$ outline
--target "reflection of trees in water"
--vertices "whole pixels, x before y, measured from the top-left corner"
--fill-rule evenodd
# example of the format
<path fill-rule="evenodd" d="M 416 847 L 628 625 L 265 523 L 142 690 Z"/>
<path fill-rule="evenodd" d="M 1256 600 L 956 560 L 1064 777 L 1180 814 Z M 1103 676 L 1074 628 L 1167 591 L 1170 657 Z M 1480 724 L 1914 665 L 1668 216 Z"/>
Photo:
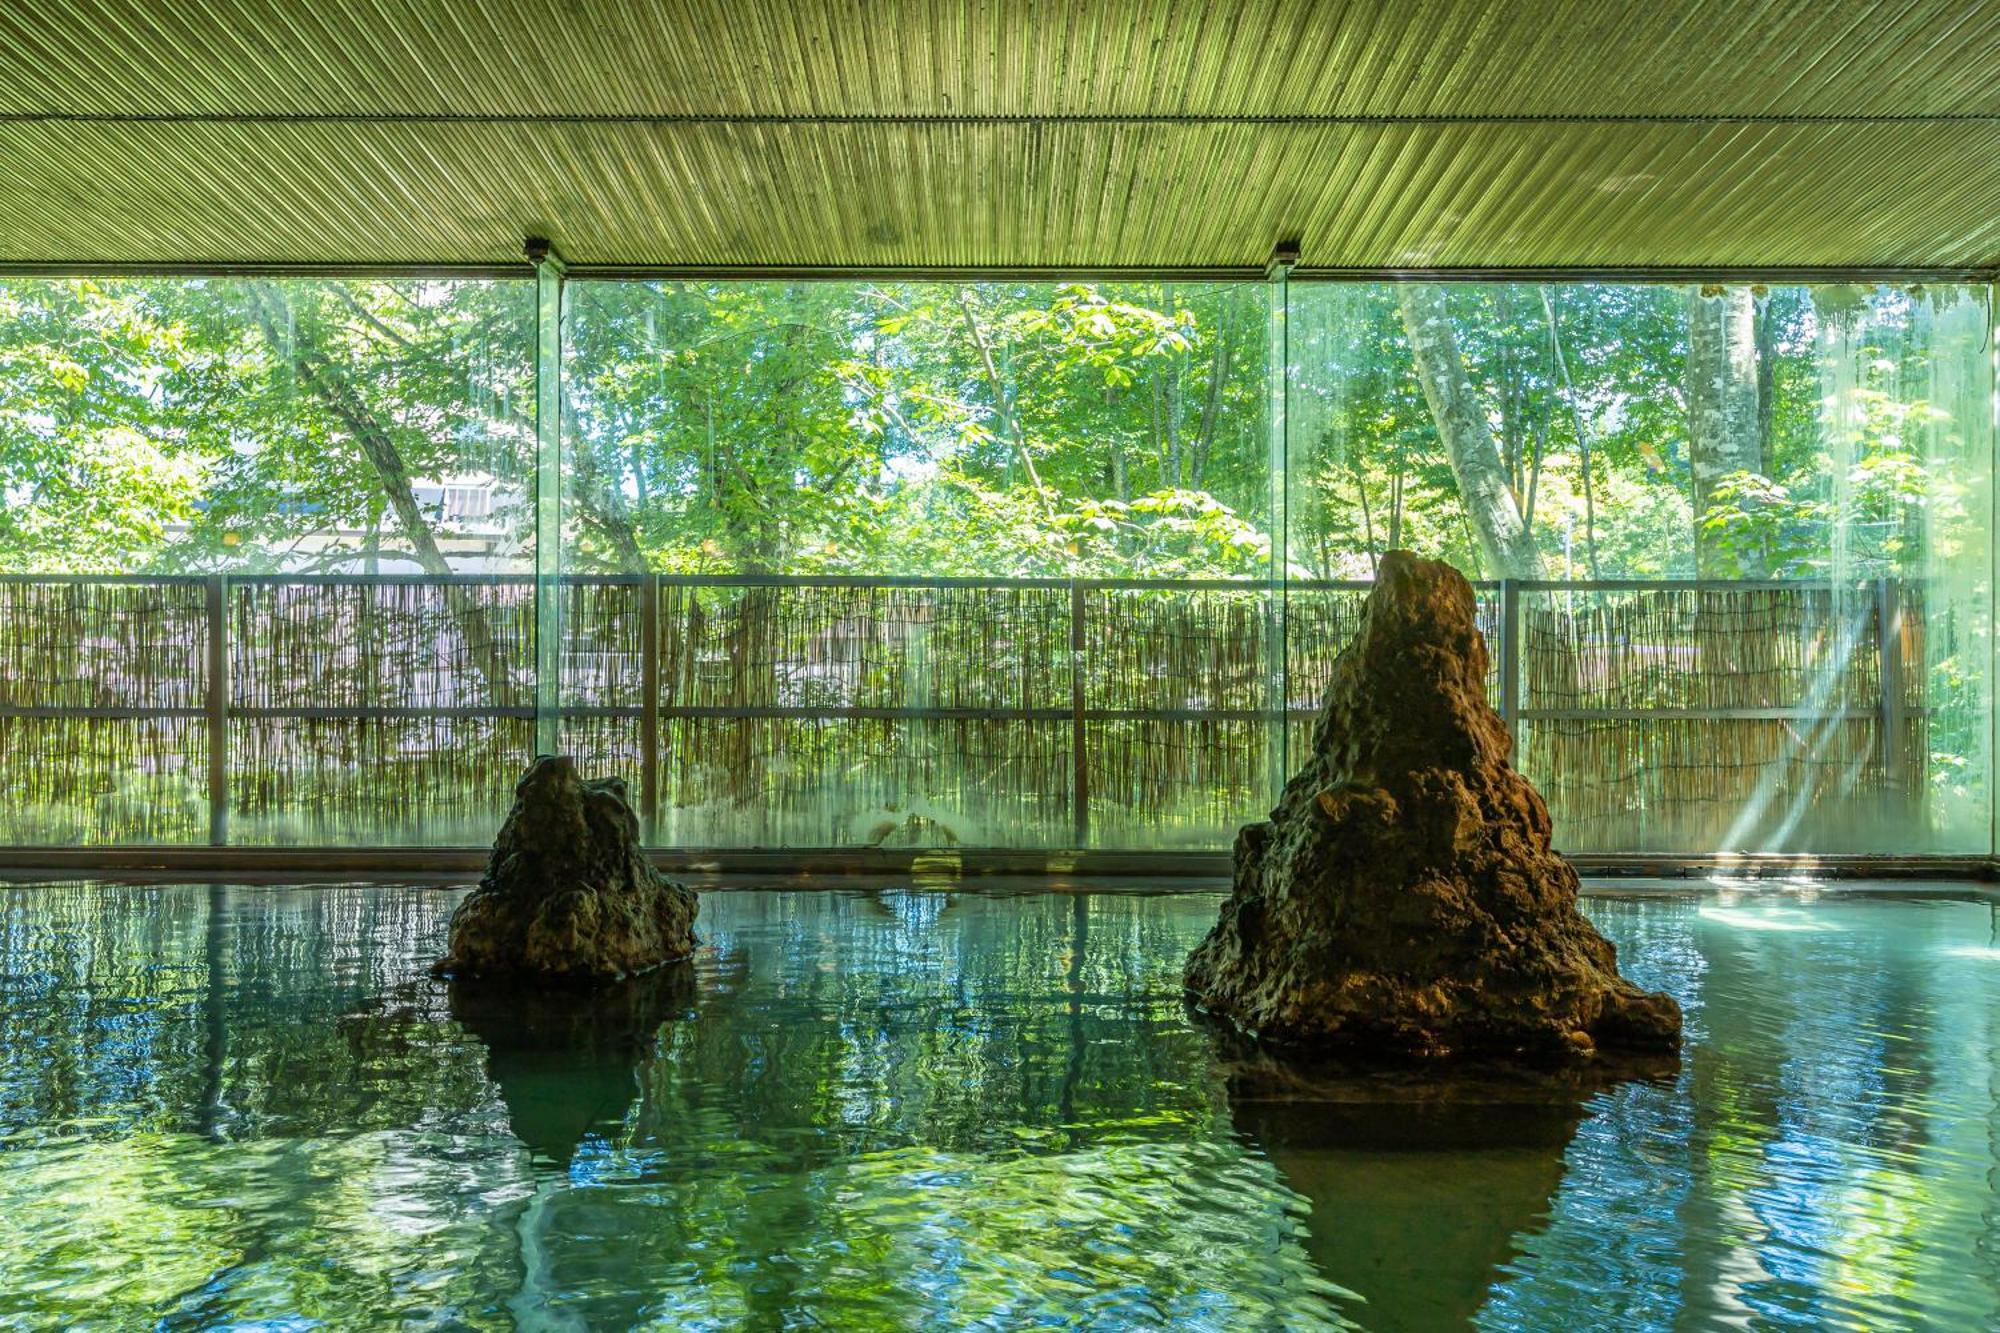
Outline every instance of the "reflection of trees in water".
<path fill-rule="evenodd" d="M 0 1243 L 0 1318 L 138 1328 L 160 1321 L 200 1326 L 366 1311 L 474 1310 L 496 1284 L 481 1193 L 505 1194 L 515 1180 L 510 1158 L 492 1155 L 497 1103 L 477 1056 L 421 997 L 393 994 L 432 951 L 452 901 L 440 892 L 57 885 L 0 891 L 15 929 L 0 932 L 0 1121 L 23 1130 L 8 1141 L 0 1207 L 15 1224 Z M 416 1289 L 399 1285 L 411 1270 L 427 1274 Z"/>
<path fill-rule="evenodd" d="M 1128 1323 L 1277 1324 L 1275 1291 L 1310 1292 L 1314 1270 L 1370 1299 L 1348 1312 L 1372 1328 L 1472 1319 L 1496 1327 L 1558 1327 L 1580 1309 L 1632 1328 L 1713 1322 L 1734 1302 L 1826 1322 L 1980 1327 L 1993 1321 L 1994 1026 L 1994 958 L 1950 953 L 1991 943 L 1985 905 L 1749 904 L 1722 918 L 1688 903 L 1592 903 L 1638 983 L 1671 988 L 1688 1008 L 1692 1041 L 1681 1080 L 1463 1124 L 1324 1107 L 1299 1113 L 1229 1098 L 1213 1035 L 1186 1025 L 1180 963 L 1212 914 L 1212 900 L 911 892 L 708 895 L 694 1017 L 655 1025 L 643 1004 L 525 1030 L 419 979 L 440 944 L 452 896 L 423 890 L 52 887 L 0 890 L 0 1121 L 11 1127 L 0 1186 L 0 1288 L 72 1250 L 131 1266 L 128 1283 L 83 1311 L 109 1326 L 258 1320 L 290 1311 L 453 1309 L 465 1319 L 522 1283 L 527 1257 L 517 1224 L 540 1190 L 541 1287 L 593 1323 L 620 1326 L 645 1308 L 668 1320 L 774 1324 L 802 1310 L 844 1324 L 945 1322 L 953 1306 L 1018 1326 L 1079 1291 L 1122 1293 Z"/>
<path fill-rule="evenodd" d="M 1843 1138 L 1858 1147 L 1885 1129 L 1866 1109 L 1884 1091 L 1880 1069 L 1885 1016 L 1906 1003 L 1878 945 L 1842 939 L 1825 918 L 1795 907 L 1762 905 L 1726 908 L 1711 919 L 1690 908 L 1677 924 L 1700 942 L 1701 966 L 1680 982 L 1693 1017 L 1685 1098 L 1673 1126 L 1686 1154 L 1676 1165 L 1672 1202 L 1661 1201 L 1659 1221 L 1676 1235 L 1682 1273 L 1678 1291 L 1665 1294 L 1664 1308 L 1698 1321 L 1751 1319 L 1773 1301 L 1815 1319 L 1839 1318 L 1814 1280 L 1798 1280 L 1822 1265 L 1804 1252 L 1837 1243 L 1838 1178 L 1849 1169 Z"/>
<path fill-rule="evenodd" d="M 947 1149 L 1019 1146 L 1018 1127 L 1031 1127 L 1062 1143 L 1084 1143 L 1102 1128 L 1141 1118 L 1200 1124 L 1213 1112 L 1210 1093 L 1156 1076 L 1188 1058 L 1202 1048 L 1180 1019 L 1179 968 L 1189 931 L 1188 914 L 1159 910 L 1157 903 L 1042 897 L 1004 899 L 911 892 L 887 895 L 863 907 L 845 894 L 731 896 L 710 928 L 714 957 L 704 962 L 703 1022 L 673 1030 L 654 1076 L 686 1099 L 715 1099 L 742 1123 L 774 1137 L 807 1166 L 835 1155 L 920 1142 Z"/>
<path fill-rule="evenodd" d="M 670 1026 L 650 1067 L 609 1189 L 590 1199 L 557 1199 L 554 1211 L 588 1207 L 594 1226 L 619 1225 L 630 1269 L 670 1275 L 674 1318 L 775 1321 L 802 1308 L 860 1322 L 957 1303 L 1019 1318 L 1013 1302 L 1051 1270 L 1094 1262 L 1086 1252 L 1068 1252 L 1096 1217 L 1109 1235 L 1120 1203 L 1167 1207 L 1162 1177 L 1202 1179 L 1202 1160 L 1169 1153 L 1235 1154 L 1199 1146 L 1214 1129 L 1218 1098 L 1201 1077 L 1206 1047 L 1181 1019 L 1179 965 L 1204 913 L 1157 899 L 1015 898 L 894 891 L 869 894 L 711 895 L 698 1021 Z M 558 1286 L 603 1292 L 586 1310 L 593 1322 L 613 1323 L 632 1314 L 631 1296 L 601 1276 L 590 1247 L 556 1243 L 551 1271 Z M 1207 1241 L 1208 1256 L 1148 1254 L 1130 1262 L 1167 1293 L 1207 1279 L 1224 1289 L 1238 1280 L 1216 1270 L 1231 1251 Z M 1134 1212 L 1122 1225 L 1158 1232 L 1165 1214 Z M 1007 1274 L 994 1256 L 1010 1254 L 1033 1266 Z M 1276 1216 L 1282 1194 L 1268 1183 L 1259 1199 Z M 1178 1145 L 1153 1158 L 1137 1145 Z"/>
<path fill-rule="evenodd" d="M 1684 1076 L 1673 1090 L 1639 1089 L 1615 1097 L 1585 1121 L 1570 1152 L 1570 1176 L 1545 1233 L 1527 1238 L 1519 1276 L 1498 1289 L 1486 1320 L 1496 1327 L 1535 1327 L 1561 1321 L 1587 1297 L 1607 1321 L 1631 1328 L 1770 1320 L 1807 1325 L 1985 1327 L 2000 1313 L 2000 1291 L 1989 1265 L 1968 1269 L 1968 1239 L 1986 1235 L 1996 1187 L 1953 1164 L 1988 1160 L 1997 1103 L 1967 1076 L 1991 1065 L 1992 981 L 1950 959 L 1951 946 L 1974 935 L 1989 909 L 1974 903 L 1830 901 L 1807 905 L 1775 888 L 1731 902 L 1592 903 L 1591 914 L 1614 933 L 1637 981 L 1671 989 L 1689 1016 Z"/>
<path fill-rule="evenodd" d="M 200 886 L 135 887 L 69 883 L 0 890 L 36 928 L 0 934 L 0 1119 L 25 1126 L 88 1121 L 87 1132 L 182 1131 L 223 1139 L 410 1126 L 452 1115 L 477 1116 L 492 1094 L 476 1061 L 450 1033 L 415 1022 L 383 1024 L 364 1020 L 433 951 L 452 900 L 442 892 L 382 892 L 351 887 L 302 890 Z"/>
<path fill-rule="evenodd" d="M 918 892 L 711 896 L 697 1018 L 666 1025 L 649 1052 L 644 1012 L 510 1026 L 509 1005 L 489 1013 L 418 978 L 440 945 L 452 897 L 429 891 L 35 888 L 36 935 L 0 934 L 9 1003 L 0 1012 L 0 1101 L 11 1124 L 100 1119 L 100 1173 L 152 1209 L 129 1235 L 109 1226 L 108 1199 L 85 1210 L 106 1254 L 158 1250 L 171 1273 L 103 1315 L 140 1322 L 188 1297 L 211 1320 L 386 1301 L 383 1275 L 415 1264 L 452 1275 L 430 1298 L 447 1303 L 520 1286 L 535 1235 L 542 1292 L 566 1292 L 589 1317 L 614 1323 L 664 1299 L 728 1318 L 775 1320 L 801 1306 L 875 1320 L 918 1301 L 1007 1309 L 1067 1262 L 1072 1221 L 1116 1244 L 1150 1236 L 1126 1262 L 1132 1282 L 1167 1299 L 1240 1287 L 1228 1247 L 1177 1253 L 1161 1220 L 1214 1199 L 1183 1183 L 1223 1178 L 1234 1151 L 1210 1144 L 1218 1097 L 1200 1076 L 1204 1046 L 1180 1019 L 1179 962 L 1206 913 L 1165 899 L 991 898 Z M 1283 1214 L 1268 1172 L 1249 1194 L 1253 1228 Z M 509 1143 L 520 1140 L 567 1169 L 537 1178 Z M 172 1188 L 140 1183 L 142 1141 Z M 15 1184 L 32 1192 L 56 1178 L 27 1172 Z M 515 1227 L 539 1193 L 534 1227 Z"/>

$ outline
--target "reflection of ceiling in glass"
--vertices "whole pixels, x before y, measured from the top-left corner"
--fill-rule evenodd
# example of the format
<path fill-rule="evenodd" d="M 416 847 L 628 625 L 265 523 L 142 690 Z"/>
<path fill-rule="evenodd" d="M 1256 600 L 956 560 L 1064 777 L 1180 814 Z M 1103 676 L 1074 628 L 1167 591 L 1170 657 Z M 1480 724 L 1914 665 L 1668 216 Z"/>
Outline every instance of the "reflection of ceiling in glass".
<path fill-rule="evenodd" d="M 524 233 L 545 232 L 580 263 L 849 266 L 1258 265 L 1281 235 L 1298 235 L 1311 267 L 1882 265 L 1975 268 L 2000 262 L 2000 9 L 1923 3 L 1854 23 L 1851 11 L 1806 0 L 1676 5 L 1474 3 L 1326 5 L 1307 0 L 1201 6 L 1134 0 L 1042 10 L 918 0 L 893 14 L 815 0 L 631 4 L 564 21 L 515 0 L 439 9 L 410 0 L 312 10 L 220 0 L 194 7 L 111 0 L 100 6 L 17 5 L 0 14 L 0 149 L 12 186 L 0 198 L 0 260 L 512 262 Z"/>

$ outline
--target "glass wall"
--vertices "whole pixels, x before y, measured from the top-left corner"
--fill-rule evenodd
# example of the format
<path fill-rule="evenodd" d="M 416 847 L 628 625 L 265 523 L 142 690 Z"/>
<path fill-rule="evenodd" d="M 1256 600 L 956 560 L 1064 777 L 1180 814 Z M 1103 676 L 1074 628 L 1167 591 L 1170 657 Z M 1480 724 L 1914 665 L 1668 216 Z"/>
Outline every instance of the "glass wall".
<path fill-rule="evenodd" d="M 1902 852 L 1981 853 L 1990 846 L 1993 383 L 1990 298 L 1986 288 L 1568 286 L 1399 284 L 1293 287 L 1288 549 L 1297 575 L 1366 578 L 1380 550 L 1406 545 L 1512 587 L 1492 595 L 1494 639 L 1519 645 L 1500 697 L 1518 728 L 1520 763 L 1548 794 L 1561 844 L 1573 850 Z M 1310 684 L 1324 664 L 1295 643 L 1295 677 Z"/>
<path fill-rule="evenodd" d="M 642 799 L 660 840 L 692 845 L 1220 845 L 1267 793 L 1270 725 L 1264 720 L 1273 484 L 1265 419 L 1269 305 L 1257 284 L 571 283 L 566 367 L 571 488 L 565 527 L 568 571 L 659 572 L 646 586 L 577 584 L 567 702 L 593 714 L 573 720 L 571 745 L 601 763 L 656 768 Z M 628 715 L 657 671 L 656 718 Z M 657 663 L 637 662 L 650 632 Z"/>
<path fill-rule="evenodd" d="M 0 843 L 475 844 L 489 838 L 542 718 L 589 767 L 626 775 L 657 842 L 693 846 L 1225 848 L 1297 757 L 1334 654 L 1352 629 L 1380 552 L 1399 546 L 1452 560 L 1480 583 L 1500 705 L 1570 851 L 1990 852 L 1993 348 L 1989 289 L 1384 283 L 567 282 L 562 293 L 559 422 L 539 422 L 533 281 L 72 280 L 0 281 Z M 536 507 L 562 570 L 560 688 L 536 691 Z M 562 494 L 536 494 L 538 440 L 560 440 Z"/>
<path fill-rule="evenodd" d="M 328 844 L 485 841 L 531 738 L 530 606 L 534 301 L 526 281 L 0 280 L 0 810 L 0 843 L 202 842 Z"/>

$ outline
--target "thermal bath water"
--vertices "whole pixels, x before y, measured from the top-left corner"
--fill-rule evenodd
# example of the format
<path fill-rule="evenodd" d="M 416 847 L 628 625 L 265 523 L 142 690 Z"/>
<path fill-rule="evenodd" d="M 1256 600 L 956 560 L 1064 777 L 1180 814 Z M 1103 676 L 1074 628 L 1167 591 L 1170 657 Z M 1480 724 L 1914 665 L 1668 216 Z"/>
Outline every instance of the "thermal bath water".
<path fill-rule="evenodd" d="M 919 890 L 708 893 L 692 975 L 664 976 L 582 1013 L 451 993 L 424 977 L 458 893 L 426 887 L 234 888 L 50 885 L 0 891 L 0 1327 L 147 1328 L 1174 1328 L 1989 1328 L 2000 1318 L 2000 919 L 1983 897 L 1596 899 L 1587 904 L 1636 979 L 1680 997 L 1691 1045 L 1676 1077 L 1606 1089 L 1549 1107 L 1418 1113 L 1402 1108 L 1285 1106 L 1232 1095 L 1219 1040 L 1184 1009 L 1179 965 L 1216 912 L 1216 895 L 1017 895 Z"/>

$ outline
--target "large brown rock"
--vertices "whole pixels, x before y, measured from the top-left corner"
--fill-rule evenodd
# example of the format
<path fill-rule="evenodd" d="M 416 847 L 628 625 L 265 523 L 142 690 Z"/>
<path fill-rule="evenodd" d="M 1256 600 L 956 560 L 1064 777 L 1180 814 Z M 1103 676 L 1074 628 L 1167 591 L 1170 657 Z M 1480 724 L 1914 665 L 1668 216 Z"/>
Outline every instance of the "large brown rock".
<path fill-rule="evenodd" d="M 640 845 L 639 824 L 619 779 L 584 781 L 568 757 L 539 756 L 517 785 L 515 802 L 498 836 L 483 881 L 460 905 L 452 920 L 447 953 L 433 970 L 453 977 L 511 976 L 582 982 L 617 979 L 690 956 L 697 942 L 693 927 L 699 904 L 694 892 L 661 876 L 646 859 Z"/>
<path fill-rule="evenodd" d="M 1317 1054 L 1369 1059 L 1494 1058 L 1544 1064 L 1588 1059 L 1600 1051 L 1663 1052 L 1678 1048 L 1682 1015 L 1671 997 L 1643 991 L 1617 975 L 1614 947 L 1579 913 L 1577 874 L 1551 847 L 1549 815 L 1539 793 L 1510 765 L 1510 737 L 1486 697 L 1487 651 L 1475 623 L 1474 591 L 1455 568 L 1398 551 L 1384 557 L 1358 633 L 1338 658 L 1304 766 L 1287 785 L 1269 822 L 1245 827 L 1236 841 L 1234 890 L 1186 967 L 1186 984 L 1200 1006 L 1266 1041 Z"/>

